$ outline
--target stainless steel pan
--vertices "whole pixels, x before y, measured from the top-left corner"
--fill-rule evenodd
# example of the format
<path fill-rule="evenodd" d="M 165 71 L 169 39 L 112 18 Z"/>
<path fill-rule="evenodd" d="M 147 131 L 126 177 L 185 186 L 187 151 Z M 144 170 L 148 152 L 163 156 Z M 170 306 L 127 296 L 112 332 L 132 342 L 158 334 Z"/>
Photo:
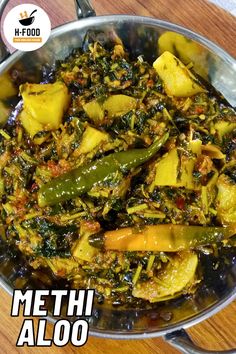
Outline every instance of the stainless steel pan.
<path fill-rule="evenodd" d="M 42 66 L 46 64 L 53 65 L 55 61 L 63 59 L 69 55 L 73 49 L 86 45 L 88 37 L 98 38 L 105 43 L 113 41 L 118 35 L 134 57 L 141 54 L 152 63 L 158 54 L 158 38 L 164 33 L 168 31 L 179 33 L 198 45 L 203 55 L 196 57 L 195 70 L 200 73 L 204 71 L 209 82 L 225 96 L 232 106 L 236 106 L 236 60 L 215 44 L 203 37 L 184 28 L 168 22 L 146 17 L 122 15 L 102 16 L 95 17 L 95 13 L 87 0 L 77 0 L 78 16 L 80 20 L 63 25 L 54 29 L 47 43 L 37 51 L 24 53 L 17 51 L 10 55 L 2 40 L 0 44 L 0 80 L 2 75 L 8 73 L 9 80 L 13 79 L 18 84 L 28 81 L 37 82 L 41 81 Z M 194 345 L 184 330 L 208 318 L 226 306 L 236 298 L 236 254 L 229 251 L 222 256 L 228 259 L 228 266 L 223 262 L 216 272 L 213 268 L 213 260 L 206 266 L 206 274 L 203 281 L 196 294 L 193 298 L 183 298 L 164 304 L 158 304 L 151 309 L 133 309 L 125 310 L 95 306 L 92 318 L 89 319 L 91 335 L 107 338 L 124 339 L 137 339 L 162 336 L 171 344 L 184 353 L 215 353 L 201 349 Z M 40 282 L 40 276 L 36 282 L 31 271 L 27 271 L 22 265 L 20 261 L 9 256 L 4 244 L 0 241 L 0 284 L 10 295 L 17 283 L 17 278 L 22 277 L 22 271 L 27 278 L 26 288 L 45 286 Z M 1 15 L 8 0 L 0 0 L 0 15 Z M 224 353 L 236 353 L 236 349 L 223 352 Z M 0 86 L 0 93 L 5 89 Z M 187 54 L 188 48 L 184 48 Z M 55 320 L 50 316 L 51 321 Z"/>

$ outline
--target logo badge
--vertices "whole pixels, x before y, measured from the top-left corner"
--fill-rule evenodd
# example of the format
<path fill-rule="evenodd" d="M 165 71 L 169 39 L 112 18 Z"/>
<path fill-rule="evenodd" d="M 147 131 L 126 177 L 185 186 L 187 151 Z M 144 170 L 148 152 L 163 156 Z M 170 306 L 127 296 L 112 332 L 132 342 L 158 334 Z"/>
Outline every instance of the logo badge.
<path fill-rule="evenodd" d="M 36 5 L 32 4 L 23 4 L 15 7 L 9 11 L 5 18 L 3 25 L 3 29 L 6 39 L 9 43 L 12 46 L 16 49 L 23 51 L 32 51 L 37 49 L 41 47 L 45 44 L 49 37 L 51 32 L 51 23 L 49 18 L 47 14 L 43 9 Z"/>

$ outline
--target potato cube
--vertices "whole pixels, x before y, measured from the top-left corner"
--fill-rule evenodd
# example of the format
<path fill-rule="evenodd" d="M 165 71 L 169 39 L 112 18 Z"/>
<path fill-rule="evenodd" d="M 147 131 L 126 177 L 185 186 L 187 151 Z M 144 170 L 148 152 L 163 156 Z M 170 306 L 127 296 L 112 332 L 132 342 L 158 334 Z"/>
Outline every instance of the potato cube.
<path fill-rule="evenodd" d="M 18 91 L 13 82 L 11 77 L 9 73 L 5 73 L 0 76 L 0 100 L 4 100 L 10 97 L 17 95 Z"/>
<path fill-rule="evenodd" d="M 0 100 L 0 123 L 1 125 L 5 124 L 9 116 L 11 110 L 10 107 L 9 107 Z"/>
<path fill-rule="evenodd" d="M 156 168 L 156 172 L 154 184 L 156 186 L 184 187 L 188 189 L 197 189 L 197 185 L 194 183 L 193 174 L 194 166 L 196 161 L 196 157 L 189 157 L 183 156 L 180 160 L 177 149 L 175 148 L 169 152 L 157 163 Z"/>
<path fill-rule="evenodd" d="M 90 152 L 103 142 L 107 142 L 109 139 L 109 135 L 106 133 L 94 128 L 90 126 L 88 126 L 83 134 L 81 143 L 78 149 L 75 151 L 74 156 L 78 156 L 81 154 L 85 154 Z"/>
<path fill-rule="evenodd" d="M 177 149 L 173 149 L 159 161 L 156 167 L 155 185 L 158 186 L 177 186 L 178 184 L 177 179 L 178 175 L 179 159 L 177 151 Z"/>
<path fill-rule="evenodd" d="M 95 124 L 98 123 L 98 124 L 102 122 L 104 117 L 104 111 L 102 107 L 96 99 L 85 104 L 83 107 L 84 110 L 88 116 Z"/>
<path fill-rule="evenodd" d="M 34 119 L 32 117 L 27 111 L 23 110 L 20 114 L 19 117 L 22 124 L 22 125 L 27 132 L 32 139 L 38 132 L 43 131 L 43 126 L 41 123 Z"/>
<path fill-rule="evenodd" d="M 83 106 L 83 108 L 86 113 L 92 121 L 96 124 L 101 124 L 103 120 L 105 115 L 105 111 L 106 111 L 109 119 L 116 118 L 114 117 L 121 116 L 127 113 L 131 110 L 136 108 L 137 102 L 138 101 L 134 98 L 126 95 L 119 94 L 117 95 L 112 95 L 105 100 L 103 104 L 98 102 L 97 100 L 94 100 L 87 103 Z"/>
<path fill-rule="evenodd" d="M 110 118 L 123 115 L 127 113 L 131 110 L 136 108 L 137 102 L 135 98 L 125 95 L 120 94 L 118 95 L 113 95 L 111 96 L 104 102 L 103 107 L 108 113 L 108 117 Z"/>
<path fill-rule="evenodd" d="M 194 283 L 194 278 L 196 271 L 198 263 L 198 258 L 196 254 L 191 252 L 186 252 L 182 252 L 176 253 L 172 256 L 169 264 L 163 269 L 159 272 L 157 276 L 141 283 L 139 282 L 135 285 L 132 294 L 133 296 L 147 300 L 152 303 L 162 301 L 173 298 L 181 292 L 184 288 L 186 289 Z"/>
<path fill-rule="evenodd" d="M 64 114 L 68 108 L 70 101 L 70 96 L 67 87 L 61 82 L 56 82 L 52 84 L 33 84 L 27 83 L 20 86 L 20 92 L 22 96 L 23 100 L 23 110 L 27 112 L 28 116 L 29 116 L 43 126 L 45 131 L 46 130 L 58 129 L 61 123 Z M 25 124 L 25 129 L 29 132 L 26 125 Z"/>
<path fill-rule="evenodd" d="M 217 185 L 218 190 L 217 201 L 217 214 L 219 218 L 222 223 L 236 223 L 236 186 L 232 180 L 227 176 L 223 174 L 218 178 Z"/>
<path fill-rule="evenodd" d="M 173 54 L 177 53 L 180 60 L 185 64 L 192 63 L 195 71 L 202 77 L 207 80 L 208 76 L 209 66 L 208 60 L 207 53 L 202 46 L 198 43 L 188 38 L 181 34 L 175 32 L 167 31 L 160 36 L 158 40 L 158 48 L 160 55 L 167 50 Z"/>
<path fill-rule="evenodd" d="M 195 77 L 188 69 L 179 59 L 169 52 L 165 51 L 161 56 L 159 56 L 153 64 L 153 66 L 162 80 L 163 80 L 164 86 L 166 92 L 168 96 L 183 97 L 188 97 L 196 94 L 201 92 L 205 92 L 205 89 L 200 86 Z"/>
<path fill-rule="evenodd" d="M 216 130 L 219 137 L 222 141 L 224 135 L 231 133 L 235 128 L 236 130 L 236 122 L 231 122 L 223 121 L 224 120 L 217 122 L 214 126 L 215 130 Z"/>
<path fill-rule="evenodd" d="M 73 257 L 78 258 L 85 261 L 90 262 L 92 261 L 94 256 L 98 253 L 98 249 L 95 248 L 90 245 L 88 240 L 89 234 L 84 234 L 75 244 L 72 250 L 72 253 Z"/>

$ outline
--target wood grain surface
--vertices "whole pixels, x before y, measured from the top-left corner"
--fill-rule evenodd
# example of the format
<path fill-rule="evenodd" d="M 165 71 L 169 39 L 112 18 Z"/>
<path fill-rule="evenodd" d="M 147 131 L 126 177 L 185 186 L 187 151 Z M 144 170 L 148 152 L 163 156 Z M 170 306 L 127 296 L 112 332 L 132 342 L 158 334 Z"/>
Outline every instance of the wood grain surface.
<path fill-rule="evenodd" d="M 236 18 L 211 4 L 203 0 L 121 0 L 117 1 L 105 0 L 93 0 L 94 7 L 98 15 L 121 13 L 149 16 L 167 20 L 179 24 L 204 35 L 224 48 L 236 58 L 236 47 L 235 43 L 236 33 Z M 15 318 L 10 318 L 11 297 L 2 290 L 0 290 L 0 353 L 25 354 L 33 353 L 37 354 L 54 353 L 62 353 L 63 351 L 69 354 L 75 353 L 88 354 L 175 354 L 179 353 L 160 338 L 144 340 L 117 341 L 90 337 L 86 345 L 81 348 L 76 348 L 69 344 L 66 348 L 58 348 L 54 347 L 48 348 L 16 348 L 15 345 L 21 326 L 23 317 Z M 187 331 L 198 345 L 208 349 L 221 350 L 234 347 L 236 348 L 236 304 L 235 302 L 210 319 L 195 326 Z M 51 18 L 52 27 L 75 19 L 74 0 L 11 0 L 5 11 L 7 11 L 13 6 L 24 3 L 34 3 L 44 8 Z M 47 332 L 47 337 L 51 338 L 53 326 L 48 323 Z M 35 326 L 37 326 L 37 321 L 35 318 Z"/>

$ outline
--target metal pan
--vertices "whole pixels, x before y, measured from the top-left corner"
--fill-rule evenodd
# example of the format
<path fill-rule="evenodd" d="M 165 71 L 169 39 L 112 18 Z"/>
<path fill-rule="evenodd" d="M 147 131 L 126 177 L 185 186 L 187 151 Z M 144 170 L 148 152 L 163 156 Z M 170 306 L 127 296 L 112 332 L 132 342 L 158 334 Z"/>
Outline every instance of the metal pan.
<path fill-rule="evenodd" d="M 51 66 L 58 60 L 64 59 L 75 49 L 86 45 L 88 38 L 98 39 L 105 43 L 114 41 L 119 36 L 134 58 L 141 54 L 151 62 L 158 56 L 158 40 L 164 33 L 171 31 L 182 35 L 199 48 L 201 55 L 194 58 L 188 47 L 182 48 L 195 64 L 194 69 L 200 74 L 204 71 L 206 79 L 225 96 L 232 106 L 236 106 L 236 60 L 215 44 L 200 35 L 174 24 L 156 19 L 146 17 L 122 15 L 102 16 L 95 17 L 95 13 L 87 0 L 76 0 L 79 21 L 69 23 L 54 29 L 47 43 L 41 48 L 33 52 L 24 53 L 17 51 L 10 55 L 2 40 L 0 44 L 0 101 L 6 80 L 13 81 L 18 85 L 23 82 L 41 82 L 42 67 L 46 64 Z M 205 263 L 205 275 L 201 285 L 194 297 L 182 298 L 166 303 L 156 305 L 150 309 L 125 309 L 105 308 L 98 305 L 94 306 L 93 315 L 89 320 L 90 324 L 90 334 L 104 338 L 125 339 L 137 339 L 162 336 L 171 344 L 183 352 L 190 354 L 215 353 L 201 349 L 194 345 L 184 330 L 208 318 L 225 307 L 236 298 L 236 271 L 235 250 L 230 250 L 221 255 L 219 270 L 214 271 L 213 258 Z M 36 288 L 45 287 L 38 275 L 23 267 L 20 259 L 10 257 L 4 244 L 0 240 L 0 284 L 10 295 L 16 286 L 17 278 L 21 277 L 23 271 L 26 278 L 25 288 Z M 0 0 L 0 17 L 1 15 L 8 0 Z M 221 353 L 236 353 L 235 349 Z M 9 97 L 9 106 L 15 98 Z M 0 122 L 4 123 L 4 117 L 0 117 Z M 173 314 L 165 321 L 169 313 Z M 227 265 L 222 261 L 227 258 Z M 48 317 L 52 321 L 56 321 L 52 317 Z M 13 114 L 10 119 L 15 119 Z"/>

